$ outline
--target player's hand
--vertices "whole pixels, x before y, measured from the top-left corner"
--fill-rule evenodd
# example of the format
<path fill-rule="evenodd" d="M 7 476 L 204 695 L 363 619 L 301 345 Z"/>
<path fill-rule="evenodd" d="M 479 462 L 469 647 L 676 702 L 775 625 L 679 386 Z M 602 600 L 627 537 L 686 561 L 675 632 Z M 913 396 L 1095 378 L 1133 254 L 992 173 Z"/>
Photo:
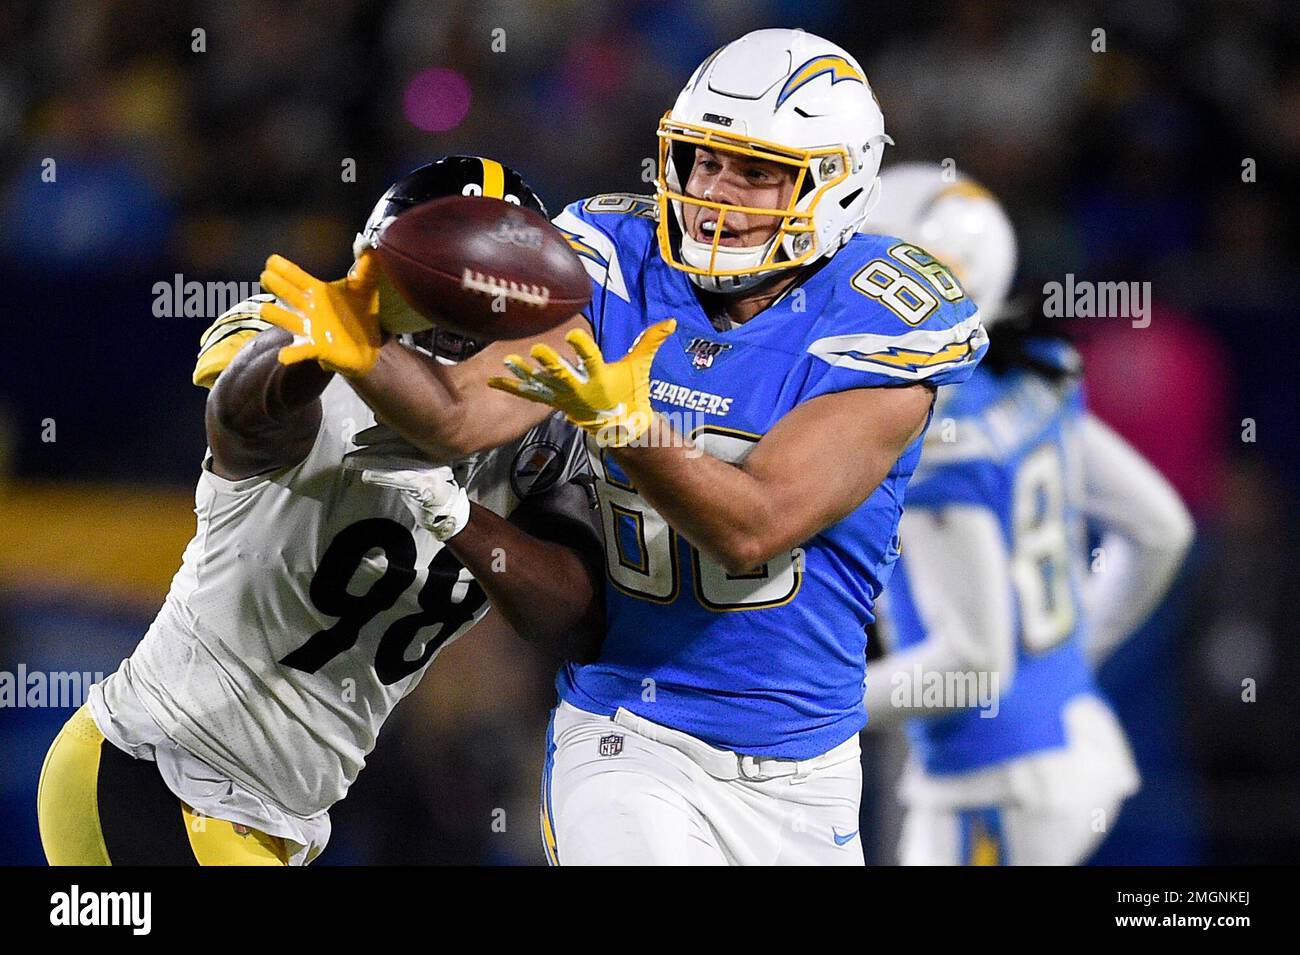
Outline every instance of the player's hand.
<path fill-rule="evenodd" d="M 466 491 L 456 483 L 448 466 L 421 470 L 397 469 L 368 469 L 361 471 L 362 482 L 402 490 L 402 499 L 419 524 L 429 531 L 440 541 L 446 542 L 464 529 L 469 520 L 470 506 Z"/>
<path fill-rule="evenodd" d="M 657 350 L 676 328 L 676 320 L 667 319 L 644 330 L 623 358 L 606 364 L 596 343 L 584 329 L 574 329 L 565 336 L 580 360 L 577 368 L 548 345 L 537 343 L 530 352 L 540 367 L 533 368 L 519 355 L 508 355 L 504 361 L 514 378 L 496 377 L 487 382 L 491 387 L 529 400 L 546 404 L 564 412 L 570 421 L 595 435 L 600 446 L 623 447 L 637 439 L 649 428 L 653 413 L 649 395 L 650 367 Z"/>
<path fill-rule="evenodd" d="M 279 351 L 279 361 L 286 365 L 313 359 L 329 370 L 353 377 L 365 375 L 376 363 L 382 341 L 378 319 L 378 264 L 372 251 L 363 253 L 345 278 L 329 283 L 315 278 L 280 255 L 271 255 L 260 278 L 263 287 L 290 308 L 274 303 L 263 304 L 260 309 L 261 318 L 292 333 L 295 341 Z"/>

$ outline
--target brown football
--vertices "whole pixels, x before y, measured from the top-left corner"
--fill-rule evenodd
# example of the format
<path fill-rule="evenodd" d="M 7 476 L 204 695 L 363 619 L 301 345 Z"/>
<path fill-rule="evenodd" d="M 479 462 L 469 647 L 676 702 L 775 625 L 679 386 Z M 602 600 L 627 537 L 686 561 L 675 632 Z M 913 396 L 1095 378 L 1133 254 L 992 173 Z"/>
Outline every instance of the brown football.
<path fill-rule="evenodd" d="M 374 244 L 384 276 L 410 307 L 434 325 L 475 338 L 487 340 L 521 338 L 541 333 L 571 318 L 591 301 L 591 281 L 565 236 L 534 211 L 498 199 L 474 196 L 454 196 L 436 199 L 404 211 L 380 230 Z M 410 327 L 397 328 L 385 321 L 390 331 L 412 331 Z"/>

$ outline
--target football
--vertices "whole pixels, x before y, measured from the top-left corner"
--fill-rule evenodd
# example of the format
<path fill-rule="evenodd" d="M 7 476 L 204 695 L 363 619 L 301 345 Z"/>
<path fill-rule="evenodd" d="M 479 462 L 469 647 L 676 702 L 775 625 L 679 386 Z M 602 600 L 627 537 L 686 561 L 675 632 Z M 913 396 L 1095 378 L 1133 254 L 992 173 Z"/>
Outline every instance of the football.
<path fill-rule="evenodd" d="M 431 325 L 481 340 L 514 339 L 541 333 L 569 319 L 590 302 L 591 284 L 585 269 L 563 234 L 536 212 L 502 200 L 476 196 L 450 196 L 416 206 L 389 221 L 378 232 L 373 243 L 385 278 L 411 309 Z M 399 329 L 386 320 L 381 306 L 381 320 L 389 331 L 414 331 L 407 318 Z"/>

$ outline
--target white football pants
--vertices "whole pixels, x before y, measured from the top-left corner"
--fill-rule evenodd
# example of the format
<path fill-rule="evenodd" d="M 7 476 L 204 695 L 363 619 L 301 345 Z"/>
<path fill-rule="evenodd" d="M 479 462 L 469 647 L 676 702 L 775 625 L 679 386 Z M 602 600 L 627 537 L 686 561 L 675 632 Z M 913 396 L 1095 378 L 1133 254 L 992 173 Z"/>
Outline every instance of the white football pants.
<path fill-rule="evenodd" d="M 1000 865 L 1067 866 L 1082 864 L 1090 857 L 1108 832 L 1097 823 L 1099 819 L 1115 819 L 1123 800 L 1115 799 L 1103 806 L 1051 809 L 1032 809 L 1014 806 L 943 810 L 931 808 L 907 810 L 899 849 L 900 863 L 904 865 Z"/>
<path fill-rule="evenodd" d="M 1065 746 L 966 774 L 942 777 L 927 775 L 914 762 L 904 775 L 901 796 L 907 810 L 899 845 L 899 862 L 905 865 L 1079 865 L 1088 859 L 1111 829 L 1125 799 L 1139 790 L 1140 779 L 1121 726 L 1105 702 L 1089 694 L 1070 700 L 1063 713 L 1066 738 Z"/>
<path fill-rule="evenodd" d="M 562 702 L 554 713 L 548 735 L 542 797 L 542 829 L 548 859 L 554 864 L 703 865 L 863 865 L 863 851 L 858 829 L 862 778 L 857 735 L 815 759 L 799 761 L 749 757 L 712 747 L 694 737 L 650 722 L 622 709 L 612 718 L 588 713 Z"/>

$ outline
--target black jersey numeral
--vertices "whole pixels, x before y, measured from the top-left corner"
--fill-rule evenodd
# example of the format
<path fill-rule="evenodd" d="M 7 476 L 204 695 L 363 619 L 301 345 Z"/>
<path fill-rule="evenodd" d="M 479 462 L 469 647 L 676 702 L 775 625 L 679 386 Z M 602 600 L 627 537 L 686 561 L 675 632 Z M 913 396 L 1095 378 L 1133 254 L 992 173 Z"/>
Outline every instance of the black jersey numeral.
<path fill-rule="evenodd" d="M 385 685 L 390 685 L 423 668 L 432 656 L 452 635 L 473 618 L 487 601 L 487 596 L 477 582 L 470 579 L 467 590 L 457 601 L 456 590 L 461 581 L 463 566 L 448 548 L 442 548 L 430 563 L 427 579 L 417 598 L 422 611 L 402 617 L 392 624 L 381 638 L 376 654 L 375 667 L 378 676 Z M 440 631 L 428 640 L 422 653 L 414 660 L 406 660 L 406 651 L 415 641 L 420 629 L 439 625 Z"/>
<path fill-rule="evenodd" d="M 328 547 L 308 588 L 312 604 L 323 614 L 339 618 L 331 626 L 316 633 L 278 662 L 306 673 L 316 673 L 331 660 L 354 647 L 364 626 L 379 614 L 391 608 L 416 578 L 416 543 L 410 531 L 393 520 L 371 517 L 354 523 L 337 534 Z M 445 547 L 431 560 L 427 580 L 417 597 L 421 610 L 394 621 L 380 639 L 375 658 L 375 671 L 384 685 L 392 684 L 418 671 L 455 632 L 472 619 L 488 600 L 485 593 L 475 580 L 461 581 L 462 563 Z M 362 594 L 350 593 L 347 586 L 365 558 L 378 549 L 388 561 L 384 573 Z M 416 660 L 407 660 L 406 653 L 422 629 L 433 626 L 441 627 Z"/>

